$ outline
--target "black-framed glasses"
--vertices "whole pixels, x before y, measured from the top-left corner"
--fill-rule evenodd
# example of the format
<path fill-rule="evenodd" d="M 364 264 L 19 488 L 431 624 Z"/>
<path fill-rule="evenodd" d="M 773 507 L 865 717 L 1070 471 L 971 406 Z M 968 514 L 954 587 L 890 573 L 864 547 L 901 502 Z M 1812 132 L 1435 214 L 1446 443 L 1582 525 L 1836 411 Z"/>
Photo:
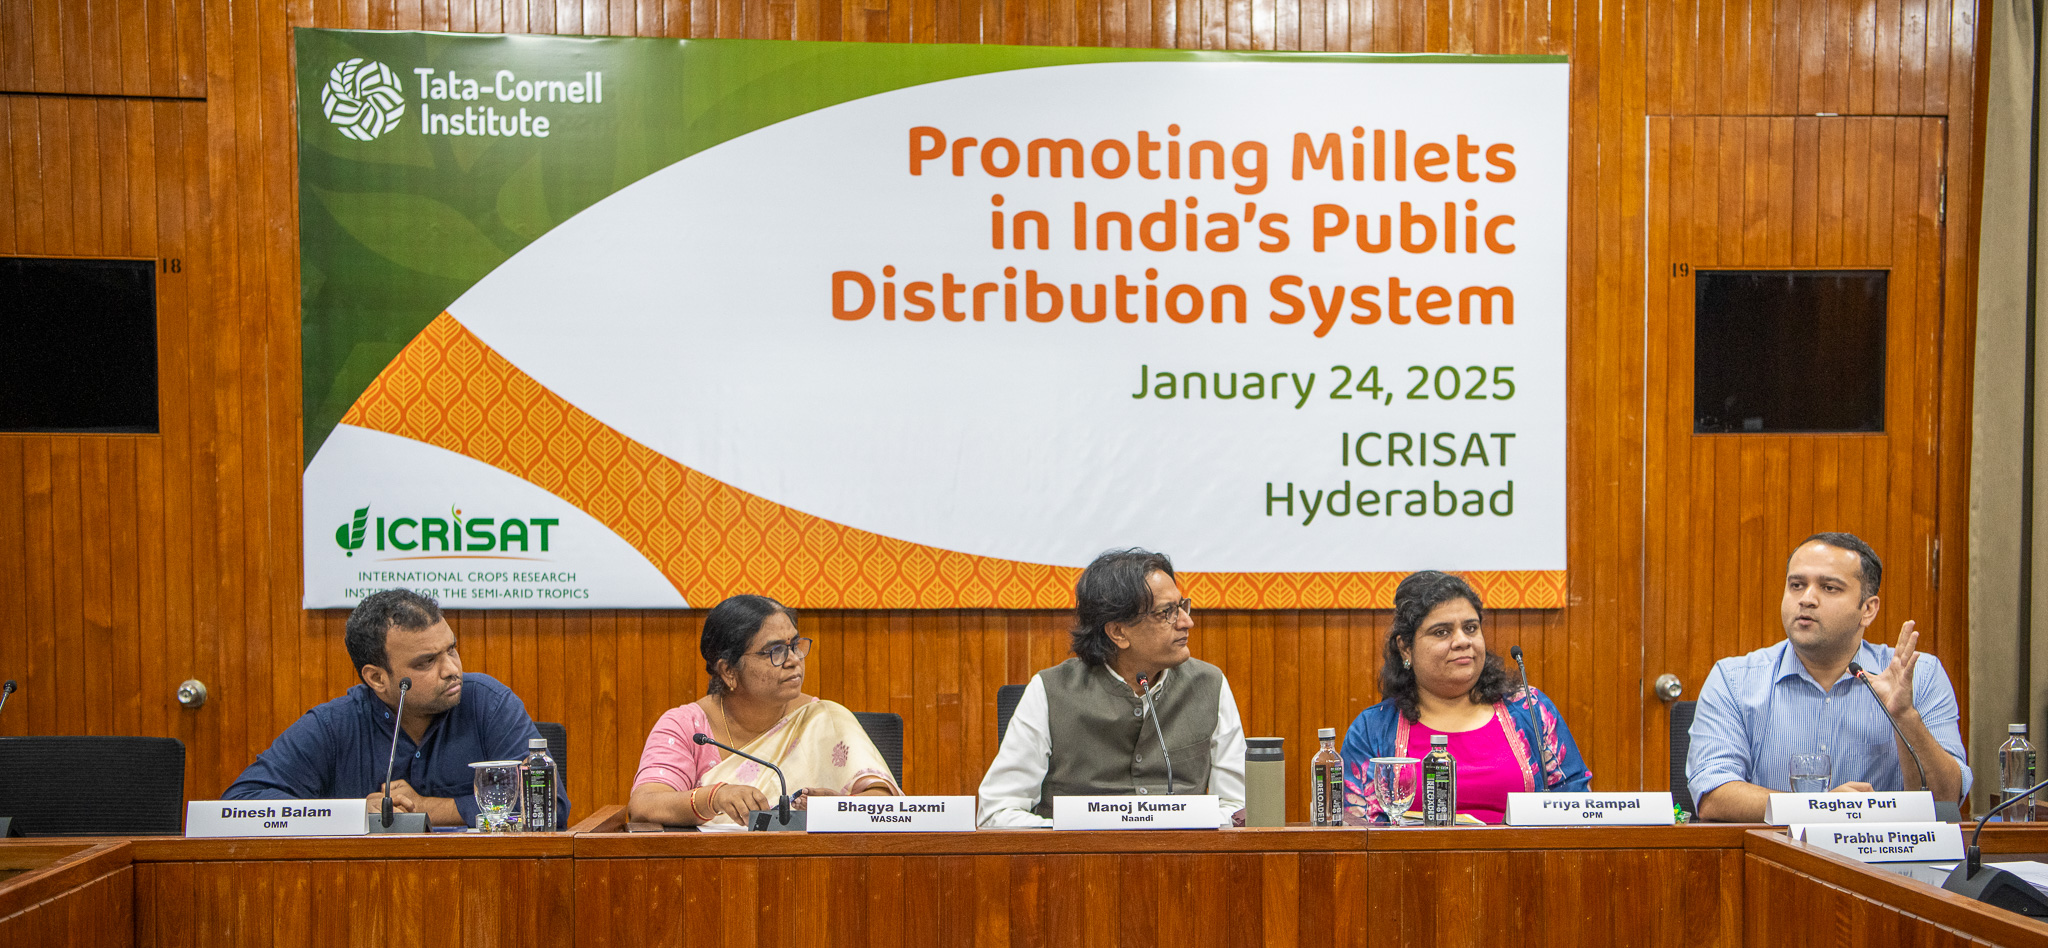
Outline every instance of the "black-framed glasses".
<path fill-rule="evenodd" d="M 810 637 L 798 637 L 785 643 L 776 643 L 764 650 L 752 653 L 766 658 L 772 666 L 785 667 L 792 655 L 800 662 L 807 656 L 814 642 Z"/>
<path fill-rule="evenodd" d="M 1191 598 L 1183 598 L 1176 602 L 1165 605 L 1146 613 L 1147 617 L 1155 621 L 1163 623 L 1172 623 L 1177 612 L 1186 612 L 1191 618 L 1194 605 Z"/>

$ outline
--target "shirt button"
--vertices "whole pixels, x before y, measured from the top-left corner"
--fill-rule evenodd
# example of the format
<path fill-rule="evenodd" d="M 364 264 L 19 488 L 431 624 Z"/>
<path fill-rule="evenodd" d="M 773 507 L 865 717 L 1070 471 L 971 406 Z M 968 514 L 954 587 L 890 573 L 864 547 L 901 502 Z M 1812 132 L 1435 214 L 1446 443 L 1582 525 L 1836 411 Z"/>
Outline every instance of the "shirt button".
<path fill-rule="evenodd" d="M 1133 757 L 1135 758 L 1133 760 L 1134 765 L 1142 764 L 1143 760 L 1142 754 Z"/>
<path fill-rule="evenodd" d="M 414 755 L 416 759 L 420 758 L 421 754 L 419 754 L 421 753 L 416 751 L 415 755 Z"/>
<path fill-rule="evenodd" d="M 1133 708 L 1134 717 L 1143 717 L 1144 709 L 1142 705 Z"/>
<path fill-rule="evenodd" d="M 1147 794 L 1147 789 L 1143 787 L 1139 787 L 1136 792 L 1141 795 Z"/>

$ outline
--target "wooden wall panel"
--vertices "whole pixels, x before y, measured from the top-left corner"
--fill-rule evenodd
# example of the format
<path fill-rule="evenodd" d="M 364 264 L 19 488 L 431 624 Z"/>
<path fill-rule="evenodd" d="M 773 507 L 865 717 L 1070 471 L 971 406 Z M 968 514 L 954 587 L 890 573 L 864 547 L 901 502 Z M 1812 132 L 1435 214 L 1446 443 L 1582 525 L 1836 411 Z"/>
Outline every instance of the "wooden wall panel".
<path fill-rule="evenodd" d="M 295 716 L 349 684 L 337 614 L 299 610 L 298 303 L 290 30 L 294 26 L 638 35 L 1324 50 L 1566 54 L 1573 60 L 1567 609 L 1493 616 L 1493 647 L 1525 646 L 1536 683 L 1558 698 L 1603 789 L 1660 786 L 1661 716 L 1642 688 L 1664 616 L 1644 604 L 1698 595 L 1701 583 L 1645 571 L 1645 457 L 1659 450 L 1649 396 L 1671 380 L 1645 359 L 1651 231 L 1645 213 L 1651 114 L 1913 113 L 1945 118 L 1951 233 L 1974 233 L 1977 6 L 1940 0 L 1574 0 L 1287 0 L 1255 3 L 1190 0 L 618 0 L 413 0 L 395 5 L 316 0 L 111 4 L 0 0 L 0 253 L 179 256 L 183 278 L 162 281 L 163 434 L 151 438 L 0 437 L 0 674 L 22 679 L 0 733 L 122 732 L 176 735 L 188 741 L 188 793 L 213 796 Z M 816 614 L 818 690 L 853 707 L 905 714 L 913 789 L 969 793 L 993 751 L 991 693 L 1064 656 L 1062 615 L 973 612 Z M 539 715 L 572 730 L 571 783 L 580 808 L 621 800 L 648 721 L 698 691 L 695 612 L 464 612 L 471 668 L 506 679 Z M 1203 613 L 1195 649 L 1230 672 L 1252 733 L 1288 736 L 1295 761 L 1305 763 L 1316 726 L 1341 726 L 1375 698 L 1380 613 Z M 1945 315 L 1936 362 L 1942 409 L 1932 507 L 1946 552 L 1937 607 L 1944 628 L 1961 623 L 1973 253 L 1964 236 L 1943 241 L 1939 279 L 1923 281 Z M 1785 183 L 1741 163 L 1786 148 L 1818 155 L 1841 141 L 1765 135 L 1724 172 L 1762 194 Z M 1774 554 L 1717 525 L 1677 540 L 1706 547 L 1717 576 Z M 1872 504 L 1884 489 L 1862 473 L 1885 457 L 1842 456 L 1837 446 L 1815 463 Z M 1713 203 L 1690 220 L 1715 240 L 1772 241 Z M 205 679 L 215 698 L 196 714 L 171 703 L 176 682 Z M 1716 591 L 1697 608 L 1767 610 L 1760 593 Z M 74 100 L 55 96 L 204 96 L 204 102 Z M 1715 457 L 1716 476 L 1738 477 L 1740 459 Z"/>

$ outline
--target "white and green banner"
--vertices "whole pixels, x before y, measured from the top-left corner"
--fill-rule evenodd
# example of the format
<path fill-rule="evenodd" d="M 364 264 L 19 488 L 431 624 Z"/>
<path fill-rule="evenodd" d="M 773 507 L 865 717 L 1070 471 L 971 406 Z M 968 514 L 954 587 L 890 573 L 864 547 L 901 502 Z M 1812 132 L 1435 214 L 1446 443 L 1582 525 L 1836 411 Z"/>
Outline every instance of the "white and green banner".
<path fill-rule="evenodd" d="M 1494 607 L 1561 607 L 1564 587 L 1568 66 L 1554 57 L 1418 57 L 298 31 L 306 421 L 306 606 L 335 608 L 395 584 L 430 591 L 451 607 L 701 607 L 743 591 L 829 608 L 1068 608 L 1074 573 L 1105 548 L 1136 545 L 1170 552 L 1198 604 L 1247 608 L 1385 607 L 1400 574 L 1427 567 L 1467 572 Z"/>

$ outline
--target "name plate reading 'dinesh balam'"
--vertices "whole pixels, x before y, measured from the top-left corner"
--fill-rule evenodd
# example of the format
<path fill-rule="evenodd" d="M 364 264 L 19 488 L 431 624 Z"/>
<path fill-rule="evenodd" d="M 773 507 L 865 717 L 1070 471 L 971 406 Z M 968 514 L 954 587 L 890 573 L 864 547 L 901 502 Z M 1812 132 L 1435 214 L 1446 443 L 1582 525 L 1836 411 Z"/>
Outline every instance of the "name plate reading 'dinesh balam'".
<path fill-rule="evenodd" d="M 356 836 L 366 834 L 368 816 L 363 798 L 298 800 L 193 801 L 188 803 L 185 831 L 186 837 L 265 837 Z"/>
<path fill-rule="evenodd" d="M 1057 796 L 1053 797 L 1053 828 L 1059 830 L 1157 829 L 1214 829 L 1219 827 L 1219 801 L 1216 795 L 1163 795 Z"/>
<path fill-rule="evenodd" d="M 1931 822 L 1937 819 L 1931 794 L 1926 791 L 1898 791 L 1894 792 L 1797 794 L 1789 793 L 1772 793 L 1768 797 L 1764 822 L 1773 825 L 1858 822 Z"/>
<path fill-rule="evenodd" d="M 1675 822 L 1673 801 L 1670 792 L 1587 792 L 1583 793 L 1509 793 L 1504 823 L 1514 826 L 1602 825 L 1669 825 Z"/>
<path fill-rule="evenodd" d="M 975 830 L 977 800 L 972 796 L 915 796 L 881 797 L 856 796 L 852 797 L 812 797 L 808 804 L 808 832 L 965 832 Z"/>
<path fill-rule="evenodd" d="M 1909 823 L 1865 823 L 1853 825 L 1831 824 L 1788 827 L 1794 839 L 1865 862 L 1889 862 L 1955 860 L 1964 859 L 1965 853 L 1960 827 L 1956 824 L 1936 822 Z"/>

